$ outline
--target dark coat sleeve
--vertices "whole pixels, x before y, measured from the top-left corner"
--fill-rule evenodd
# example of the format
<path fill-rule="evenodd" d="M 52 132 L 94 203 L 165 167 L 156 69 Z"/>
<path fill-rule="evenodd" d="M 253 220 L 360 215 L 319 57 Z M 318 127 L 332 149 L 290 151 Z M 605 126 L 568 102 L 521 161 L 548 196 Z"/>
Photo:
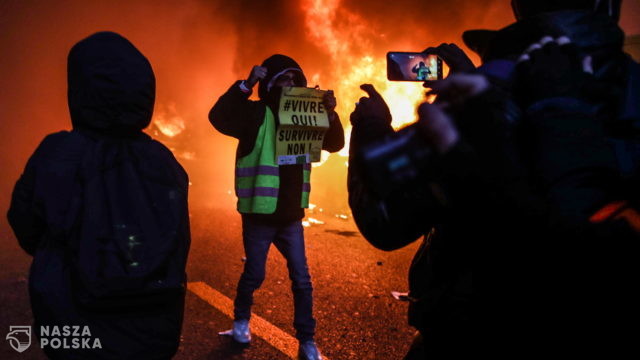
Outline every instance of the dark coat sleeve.
<path fill-rule="evenodd" d="M 323 150 L 331 152 L 337 152 L 341 150 L 344 146 L 345 142 L 344 135 L 344 130 L 339 117 L 335 111 L 328 113 L 329 117 L 330 126 L 325 135 L 323 142 Z"/>
<path fill-rule="evenodd" d="M 454 220 L 459 223 L 461 215 L 467 216 L 490 199 L 495 198 L 496 189 L 502 185 L 497 178 L 486 174 L 491 171 L 483 155 L 502 150 L 501 148 L 477 149 L 474 139 L 463 139 L 449 151 L 443 155 L 432 154 L 429 167 L 416 184 L 423 184 L 395 190 L 382 198 L 369 188 L 367 179 L 376 174 L 367 174 L 357 154 L 371 142 L 393 133 L 391 126 L 381 119 L 369 119 L 354 125 L 351 137 L 348 177 L 349 203 L 356 223 L 366 239 L 380 249 L 391 250 L 402 247 L 429 232 L 433 226 Z M 483 114 L 492 120 L 493 112 Z M 508 166 L 501 162 L 492 167 Z M 492 164 L 495 159 L 487 154 Z M 474 109 L 475 115 L 479 116 L 478 109 Z M 492 132 L 497 129 L 492 128 L 487 130 Z M 474 134 L 478 129 L 471 129 Z M 483 103 L 486 99 L 478 102 Z"/>
<path fill-rule="evenodd" d="M 428 189 L 428 183 L 423 187 L 411 189 L 405 189 L 391 193 L 384 198 L 380 198 L 368 185 L 367 175 L 358 155 L 362 148 L 371 142 L 393 133 L 394 131 L 389 124 L 385 124 L 375 119 L 364 119 L 353 127 L 350 143 L 350 153 L 348 173 L 348 188 L 349 204 L 356 224 L 367 241 L 377 248 L 388 251 L 395 250 L 415 241 L 430 230 L 435 219 L 438 203 Z"/>
<path fill-rule="evenodd" d="M 46 231 L 52 236 L 58 234 L 66 225 L 70 195 L 74 188 L 76 171 L 85 143 L 78 137 L 68 132 L 59 132 L 48 136 L 43 140 L 29 160 L 22 175 L 17 182 L 13 191 L 12 200 L 8 214 L 8 220 L 22 248 L 29 254 L 33 254 Z"/>
<path fill-rule="evenodd" d="M 350 168 L 348 177 L 349 203 L 356 225 L 367 241 L 377 248 L 382 250 L 389 251 L 401 248 L 413 242 L 429 231 L 431 224 L 426 220 L 427 212 L 423 199 L 428 198 L 430 194 L 409 191 L 392 195 L 384 199 L 377 198 L 367 187 L 366 182 L 360 173 Z"/>
<path fill-rule="evenodd" d="M 40 239 L 44 233 L 46 227 L 42 205 L 35 201 L 34 193 L 36 172 L 34 155 L 28 162 L 23 173 L 20 177 L 15 186 L 13 191 L 11 203 L 8 213 L 8 220 L 20 245 L 28 254 L 33 255 Z"/>
<path fill-rule="evenodd" d="M 226 135 L 234 137 L 242 141 L 249 138 L 255 138 L 258 130 L 262 123 L 265 109 L 265 105 L 259 102 L 249 100 L 250 93 L 243 92 L 239 87 L 240 81 L 236 81 L 218 100 L 209 112 L 209 121 L 217 130 Z"/>

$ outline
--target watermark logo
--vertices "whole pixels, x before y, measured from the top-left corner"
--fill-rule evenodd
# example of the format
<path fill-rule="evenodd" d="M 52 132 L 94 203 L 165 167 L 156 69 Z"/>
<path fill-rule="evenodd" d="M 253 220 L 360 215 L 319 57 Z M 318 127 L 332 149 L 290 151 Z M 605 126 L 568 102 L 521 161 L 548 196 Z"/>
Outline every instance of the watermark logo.
<path fill-rule="evenodd" d="M 36 334 L 40 340 L 39 344 L 42 349 L 48 347 L 54 349 L 101 349 L 102 345 L 100 339 L 93 336 L 88 326 L 69 325 L 59 326 L 50 326 L 44 325 L 39 327 L 39 333 L 36 327 Z M 6 338 L 13 349 L 21 353 L 28 349 L 31 344 L 31 340 L 32 330 L 31 326 L 10 326 L 10 331 L 7 335 Z"/>
<path fill-rule="evenodd" d="M 59 326 L 45 326 L 41 326 L 39 335 L 41 348 L 49 347 L 55 349 L 101 349 L 102 345 L 99 338 L 93 337 L 88 326 L 69 325 Z"/>
<path fill-rule="evenodd" d="M 30 347 L 31 343 L 31 326 L 10 326 L 10 332 L 6 335 L 6 340 L 8 340 L 11 347 L 15 350 L 21 353 Z"/>

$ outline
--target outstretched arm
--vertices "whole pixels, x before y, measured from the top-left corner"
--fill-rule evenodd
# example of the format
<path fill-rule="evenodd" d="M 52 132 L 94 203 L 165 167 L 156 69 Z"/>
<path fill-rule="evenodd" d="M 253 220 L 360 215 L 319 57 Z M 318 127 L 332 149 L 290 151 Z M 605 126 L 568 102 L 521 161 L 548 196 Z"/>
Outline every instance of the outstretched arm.
<path fill-rule="evenodd" d="M 241 81 L 236 81 L 218 100 L 209 112 L 209 121 L 217 130 L 226 135 L 240 139 L 254 135 L 261 124 L 263 119 L 259 116 L 255 116 L 256 112 L 263 110 L 261 104 L 254 101 L 248 100 L 253 88 L 259 79 L 263 78 L 266 74 L 266 69 L 256 65 L 252 70 L 247 80 Z"/>

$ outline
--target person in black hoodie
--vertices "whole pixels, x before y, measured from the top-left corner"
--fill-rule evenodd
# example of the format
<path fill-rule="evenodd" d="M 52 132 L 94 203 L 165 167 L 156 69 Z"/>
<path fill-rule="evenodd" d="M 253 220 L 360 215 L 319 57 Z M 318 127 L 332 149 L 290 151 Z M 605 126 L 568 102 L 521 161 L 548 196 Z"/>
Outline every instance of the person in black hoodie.
<path fill-rule="evenodd" d="M 601 351 L 608 356 L 633 344 L 629 339 L 636 334 L 612 323 L 621 319 L 638 319 L 629 285 L 634 274 L 632 254 L 637 253 L 638 226 L 620 213 L 634 214 L 633 207 L 637 202 L 638 157 L 637 104 L 637 66 L 621 50 L 623 34 L 617 25 L 620 1 L 559 1 L 524 0 L 512 2 L 518 22 L 498 31 L 465 32 L 464 41 L 482 56 L 484 64 L 478 71 L 484 75 L 457 75 L 432 85 L 440 103 L 449 102 L 445 112 L 425 104 L 419 110 L 422 125 L 432 125 L 426 140 L 436 149 L 429 168 L 431 174 L 419 189 L 405 189 L 382 200 L 371 191 L 355 156 L 349 160 L 349 196 L 354 218 L 365 237 L 375 246 L 390 250 L 403 246 L 424 234 L 428 237 L 412 264 L 410 276 L 411 302 L 409 320 L 425 334 L 426 352 L 439 351 L 441 357 L 453 357 L 451 349 L 441 345 L 478 343 L 491 348 L 490 352 L 526 353 L 591 354 Z M 352 115 L 351 154 L 373 139 L 392 132 L 377 96 L 371 92 L 369 100 Z M 480 262 L 481 283 L 480 311 L 474 312 L 471 281 L 461 276 Z M 589 56 L 592 61 L 592 75 L 579 62 Z M 524 51 L 546 35 L 559 37 L 557 42 L 549 38 Z M 513 79 L 509 73 L 519 58 L 524 61 L 518 66 Z M 453 146 L 439 150 L 437 143 L 446 140 Z M 625 205 L 611 208 L 608 203 L 614 199 Z M 603 88 L 608 91 L 593 99 L 593 93 Z M 514 92 L 503 82 L 515 81 Z M 465 313 L 471 321 L 461 322 Z"/>
<path fill-rule="evenodd" d="M 254 291 L 259 288 L 264 279 L 267 253 L 272 242 L 287 260 L 294 298 L 294 325 L 300 345 L 299 356 L 304 359 L 320 359 L 321 356 L 313 339 L 315 331 L 315 321 L 312 315 L 312 288 L 306 260 L 303 232 L 301 221 L 304 216 L 304 208 L 308 207 L 310 164 L 282 165 L 275 164 L 275 137 L 281 88 L 287 86 L 306 86 L 307 82 L 300 66 L 290 57 L 277 54 L 266 59 L 261 66 L 254 66 L 247 80 L 235 82 L 226 93 L 220 97 L 209 113 L 209 121 L 221 133 L 237 138 L 239 142 L 236 157 L 236 194 L 238 198 L 238 211 L 242 214 L 243 232 L 243 241 L 246 257 L 245 267 L 238 284 L 235 302 L 233 329 L 229 332 L 237 342 L 250 343 L 249 322 Z M 337 153 L 344 145 L 344 132 L 338 116 L 334 110 L 336 103 L 333 93 L 328 91 L 323 102 L 329 117 L 330 127 L 325 134 L 322 149 Z M 252 89 L 259 80 L 259 101 L 248 100 Z"/>
<path fill-rule="evenodd" d="M 538 346 L 542 353 L 551 348 L 558 354 L 618 357 L 632 349 L 637 332 L 626 330 L 618 321 L 637 322 L 637 297 L 628 285 L 633 282 L 636 262 L 632 254 L 638 253 L 638 227 L 637 222 L 638 196 L 637 184 L 640 177 L 638 87 L 640 80 L 640 66 L 623 51 L 624 33 L 618 24 L 622 0 L 569 0 L 565 1 L 511 0 L 517 22 L 497 31 L 473 30 L 462 34 L 466 44 L 480 55 L 486 67 L 503 62 L 519 62 L 512 74 L 513 96 L 524 112 L 519 124 L 518 137 L 522 163 L 526 164 L 530 194 L 537 198 L 545 212 L 535 211 L 521 199 L 519 207 L 529 210 L 530 226 L 539 236 L 535 238 L 514 232 L 520 237 L 544 242 L 539 251 L 520 251 L 519 287 L 527 298 L 520 303 L 531 309 L 520 319 L 534 335 L 520 337 L 538 339 L 541 333 L 545 339 Z"/>
<path fill-rule="evenodd" d="M 77 43 L 68 55 L 68 101 L 73 129 L 48 135 L 32 155 L 14 189 L 8 219 L 22 248 L 34 257 L 30 272 L 29 287 L 36 334 L 40 337 L 46 354 L 53 359 L 170 359 L 178 350 L 183 314 L 186 279 L 185 269 L 190 240 L 187 200 L 188 180 L 187 174 L 168 149 L 141 131 L 151 122 L 155 98 L 155 78 L 150 63 L 127 39 L 113 32 L 99 32 Z M 77 326 L 90 332 L 88 347 L 83 345 L 77 333 L 64 334 L 64 326 Z M 68 346 L 55 347 L 52 336 L 66 342 Z"/>

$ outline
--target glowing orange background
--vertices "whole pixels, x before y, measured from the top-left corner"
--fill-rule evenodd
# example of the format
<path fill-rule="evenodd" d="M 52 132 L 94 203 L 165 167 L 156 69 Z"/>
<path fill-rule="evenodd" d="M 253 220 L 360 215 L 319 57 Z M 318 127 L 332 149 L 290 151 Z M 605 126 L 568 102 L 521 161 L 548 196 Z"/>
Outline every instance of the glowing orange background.
<path fill-rule="evenodd" d="M 357 86 L 364 81 L 374 83 L 391 103 L 397 126 L 413 118 L 413 105 L 423 97 L 420 84 L 390 84 L 386 79 L 384 60 L 387 51 L 419 51 L 442 42 L 461 43 L 460 34 L 468 28 L 484 28 L 497 29 L 513 21 L 509 0 L 385 1 L 310 0 L 264 1 L 173 1 L 58 1 L 10 0 L 0 2 L 0 141 L 3 149 L 0 156 L 0 204 L 7 209 L 13 184 L 21 172 L 28 157 L 46 134 L 70 128 L 66 97 L 66 55 L 74 43 L 96 31 L 107 30 L 118 32 L 132 41 L 150 60 L 157 77 L 157 96 L 154 124 L 147 131 L 173 149 L 191 176 L 191 206 L 234 206 L 232 175 L 236 141 L 217 133 L 208 123 L 207 113 L 217 98 L 237 79 L 245 78 L 252 66 L 274 53 L 283 53 L 291 56 L 301 64 L 311 85 L 335 90 L 342 122 L 348 130 L 348 116 L 358 98 L 363 95 Z M 334 155 L 314 172 L 312 202 L 322 203 L 325 207 L 344 208 L 346 201 L 346 156 Z M 640 2 L 626 0 L 621 24 L 631 34 L 640 33 L 638 17 Z"/>

